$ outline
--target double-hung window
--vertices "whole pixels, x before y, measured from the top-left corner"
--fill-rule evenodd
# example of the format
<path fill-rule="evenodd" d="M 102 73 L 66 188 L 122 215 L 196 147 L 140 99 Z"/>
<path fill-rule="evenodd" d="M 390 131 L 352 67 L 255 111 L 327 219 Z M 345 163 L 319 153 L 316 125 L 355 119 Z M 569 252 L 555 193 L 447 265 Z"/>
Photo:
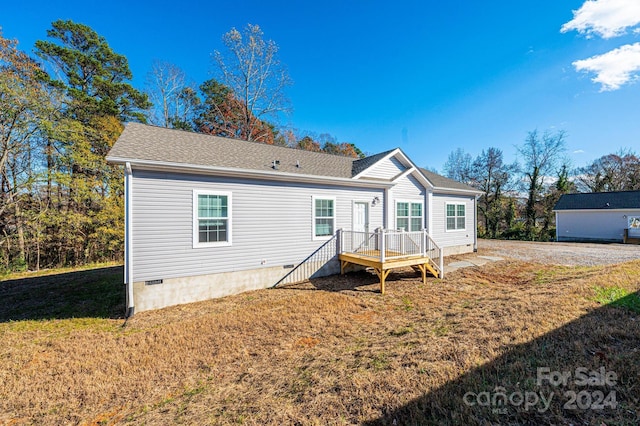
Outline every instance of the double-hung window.
<path fill-rule="evenodd" d="M 447 231 L 460 230 L 465 230 L 466 216 L 466 208 L 465 204 L 447 203 L 446 206 L 446 227 Z"/>
<path fill-rule="evenodd" d="M 313 239 L 324 239 L 332 236 L 335 232 L 335 198 L 317 197 L 312 197 L 313 205 Z"/>
<path fill-rule="evenodd" d="M 423 227 L 423 204 L 418 202 L 396 202 L 396 229 L 403 229 L 406 231 L 420 231 Z"/>
<path fill-rule="evenodd" d="M 193 247 L 231 245 L 231 193 L 215 191 L 194 191 L 194 240 Z"/>

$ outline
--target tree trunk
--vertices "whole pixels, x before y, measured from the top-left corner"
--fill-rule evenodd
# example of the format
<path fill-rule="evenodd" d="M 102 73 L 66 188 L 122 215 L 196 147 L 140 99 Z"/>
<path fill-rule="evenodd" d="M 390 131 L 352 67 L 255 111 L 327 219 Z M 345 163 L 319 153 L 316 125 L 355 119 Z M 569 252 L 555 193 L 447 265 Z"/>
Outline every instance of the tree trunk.
<path fill-rule="evenodd" d="M 36 257 L 35 270 L 38 271 L 40 270 L 40 235 L 38 232 L 36 239 Z"/>
<path fill-rule="evenodd" d="M 22 214 L 19 201 L 16 201 L 15 206 L 15 218 L 16 228 L 18 239 L 18 261 L 21 268 L 25 264 L 26 254 L 25 245 L 24 228 L 24 224 L 22 218 Z"/>
<path fill-rule="evenodd" d="M 46 147 L 45 150 L 47 166 L 47 188 L 46 192 L 47 198 L 47 203 L 51 198 L 52 177 L 54 165 L 53 156 L 53 148 L 51 139 L 47 137 Z"/>
<path fill-rule="evenodd" d="M 526 234 L 528 239 L 533 240 L 534 238 L 533 232 L 535 228 L 536 220 L 536 209 L 535 211 L 536 203 L 538 182 L 539 176 L 539 172 L 538 168 L 535 168 L 530 176 L 530 182 L 528 194 L 528 198 L 526 206 L 526 219 L 525 226 Z"/>

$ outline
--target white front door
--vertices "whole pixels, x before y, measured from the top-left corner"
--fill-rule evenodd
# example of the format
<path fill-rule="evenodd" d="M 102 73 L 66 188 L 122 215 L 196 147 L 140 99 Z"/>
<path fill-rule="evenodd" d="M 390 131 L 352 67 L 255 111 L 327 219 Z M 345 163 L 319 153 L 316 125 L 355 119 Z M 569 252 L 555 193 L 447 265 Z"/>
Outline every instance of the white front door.
<path fill-rule="evenodd" d="M 354 202 L 353 209 L 353 231 L 360 232 L 368 232 L 369 223 L 368 208 L 368 202 Z"/>

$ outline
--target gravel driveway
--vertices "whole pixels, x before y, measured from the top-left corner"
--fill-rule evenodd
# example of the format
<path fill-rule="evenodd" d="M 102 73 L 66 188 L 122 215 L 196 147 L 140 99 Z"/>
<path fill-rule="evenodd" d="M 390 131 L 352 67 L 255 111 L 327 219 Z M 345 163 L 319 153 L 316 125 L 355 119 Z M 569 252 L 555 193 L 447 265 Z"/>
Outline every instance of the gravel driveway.
<path fill-rule="evenodd" d="M 633 260 L 640 259 L 640 245 L 606 244 L 580 243 L 537 242 L 519 241 L 492 240 L 478 239 L 478 253 L 484 255 L 492 255 L 521 260 L 551 264 L 588 266 L 613 264 Z"/>

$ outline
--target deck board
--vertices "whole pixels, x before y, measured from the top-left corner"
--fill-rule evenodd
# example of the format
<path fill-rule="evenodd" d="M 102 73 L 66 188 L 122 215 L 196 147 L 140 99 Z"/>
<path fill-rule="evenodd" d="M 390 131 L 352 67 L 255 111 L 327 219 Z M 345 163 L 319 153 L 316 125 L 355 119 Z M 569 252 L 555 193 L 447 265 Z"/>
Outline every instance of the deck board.
<path fill-rule="evenodd" d="M 343 274 L 346 267 L 350 264 L 372 267 L 380 279 L 380 285 L 381 293 L 384 294 L 385 290 L 385 282 L 388 275 L 392 269 L 404 267 L 417 267 L 421 273 L 424 284 L 426 282 L 426 272 L 429 271 L 437 277 L 442 274 L 437 273 L 436 265 L 430 257 L 421 255 L 406 255 L 404 256 L 400 253 L 392 251 L 385 251 L 385 260 L 381 261 L 381 254 L 379 250 L 363 250 L 356 253 L 343 253 L 339 254 L 341 266 L 341 274 Z"/>

